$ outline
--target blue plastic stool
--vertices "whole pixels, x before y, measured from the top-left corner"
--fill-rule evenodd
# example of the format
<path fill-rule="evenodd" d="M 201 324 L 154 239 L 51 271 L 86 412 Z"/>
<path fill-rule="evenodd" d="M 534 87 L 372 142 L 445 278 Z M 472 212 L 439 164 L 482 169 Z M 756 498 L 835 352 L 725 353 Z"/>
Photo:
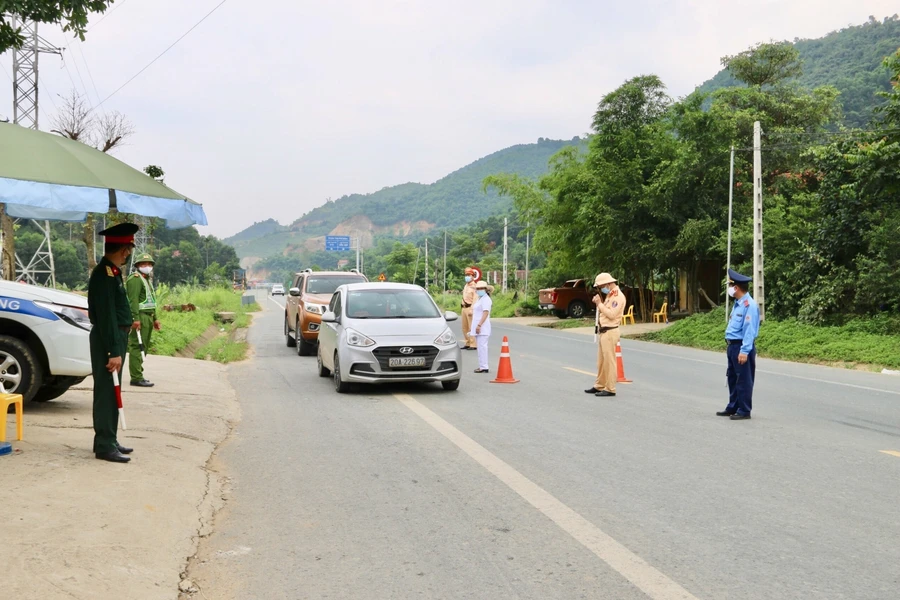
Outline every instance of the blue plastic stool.
<path fill-rule="evenodd" d="M 12 447 L 10 443 L 6 442 L 0 442 L 0 456 L 8 455 L 12 453 Z"/>

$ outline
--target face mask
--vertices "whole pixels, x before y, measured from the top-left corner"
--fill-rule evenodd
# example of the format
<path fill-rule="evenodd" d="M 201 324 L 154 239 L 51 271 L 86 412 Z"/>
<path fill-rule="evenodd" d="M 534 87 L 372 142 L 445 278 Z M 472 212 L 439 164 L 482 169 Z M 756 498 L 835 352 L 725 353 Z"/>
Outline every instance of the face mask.
<path fill-rule="evenodd" d="M 484 297 L 486 294 L 486 290 L 479 290 L 478 289 L 477 294 L 479 297 Z"/>
<path fill-rule="evenodd" d="M 143 266 L 138 269 L 142 274 L 149 275 L 153 272 L 153 267 L 151 266 Z"/>
<path fill-rule="evenodd" d="M 603 287 L 601 287 L 600 290 L 603 294 L 608 295 L 610 292 L 610 288 L 605 286 Z"/>
<path fill-rule="evenodd" d="M 726 289 L 728 296 L 733 298 L 735 296 L 735 292 L 736 288 L 733 286 L 731 286 Z"/>
<path fill-rule="evenodd" d="M 131 256 L 131 252 L 127 252 L 129 253 L 124 254 L 122 261 L 119 266 L 124 267 L 127 265 L 128 260 Z"/>
<path fill-rule="evenodd" d="M 472 281 L 472 277 L 470 276 L 465 276 L 465 282 L 468 283 Z"/>

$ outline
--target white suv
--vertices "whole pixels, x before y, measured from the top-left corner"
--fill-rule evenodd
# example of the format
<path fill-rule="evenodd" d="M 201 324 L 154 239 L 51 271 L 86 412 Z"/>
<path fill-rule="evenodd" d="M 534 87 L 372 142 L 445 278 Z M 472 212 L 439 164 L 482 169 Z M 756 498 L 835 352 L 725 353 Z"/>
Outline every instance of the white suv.
<path fill-rule="evenodd" d="M 86 298 L 75 294 L 9 281 L 0 281 L 0 392 L 22 394 L 25 400 L 46 401 L 60 396 L 70 387 L 79 383 L 91 372 L 89 337 L 91 326 L 88 315 Z"/>

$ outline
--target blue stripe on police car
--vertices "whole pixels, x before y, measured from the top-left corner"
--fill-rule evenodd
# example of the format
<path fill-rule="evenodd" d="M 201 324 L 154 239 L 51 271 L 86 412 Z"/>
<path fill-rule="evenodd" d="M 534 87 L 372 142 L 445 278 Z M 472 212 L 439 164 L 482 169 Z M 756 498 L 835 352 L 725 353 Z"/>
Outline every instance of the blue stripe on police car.
<path fill-rule="evenodd" d="M 9 297 L 0 296 L 0 312 L 8 312 L 27 315 L 50 320 L 59 320 L 59 317 L 51 311 L 36 305 L 32 301 Z"/>

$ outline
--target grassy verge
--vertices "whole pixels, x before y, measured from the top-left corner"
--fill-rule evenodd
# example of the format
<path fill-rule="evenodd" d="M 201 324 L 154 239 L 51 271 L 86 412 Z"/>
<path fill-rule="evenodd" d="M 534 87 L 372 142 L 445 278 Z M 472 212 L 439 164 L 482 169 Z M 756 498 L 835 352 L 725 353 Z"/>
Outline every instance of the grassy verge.
<path fill-rule="evenodd" d="M 197 350 L 194 357 L 201 360 L 211 360 L 223 363 L 228 363 L 243 360 L 246 356 L 250 345 L 246 342 L 239 342 L 231 341 L 229 331 L 224 332 Z"/>
<path fill-rule="evenodd" d="M 863 364 L 874 369 L 900 367 L 900 334 L 889 332 L 893 328 L 884 326 L 881 319 L 858 319 L 839 326 L 817 326 L 801 323 L 794 319 L 780 321 L 767 320 L 761 326 L 757 344 L 758 355 L 776 359 L 823 364 L 853 368 Z M 725 319 L 724 308 L 720 308 L 709 313 L 692 316 L 674 323 L 661 331 L 645 334 L 639 339 L 720 351 L 725 349 L 724 339 Z"/>
<path fill-rule="evenodd" d="M 527 301 L 522 300 L 522 293 L 517 295 L 513 292 L 502 293 L 496 290 L 491 296 L 493 303 L 491 317 L 496 318 L 505 318 L 517 316 L 527 316 L 547 314 L 547 311 L 542 311 L 538 308 L 537 301 L 533 296 Z M 432 296 L 442 310 L 460 312 L 461 295 L 457 293 L 445 295 L 438 294 Z"/>
<path fill-rule="evenodd" d="M 573 319 L 561 319 L 543 326 L 550 328 L 563 330 L 568 329 L 587 327 L 594 327 L 595 323 L 594 318 L 582 319 Z"/>
<path fill-rule="evenodd" d="M 235 312 L 235 322 L 226 326 L 226 334 L 235 328 L 249 326 L 249 313 L 261 309 L 257 304 L 241 305 L 241 293 L 221 288 L 204 288 L 184 285 L 171 288 L 161 285 L 157 295 L 160 308 L 157 315 L 161 323 L 161 331 L 155 333 L 150 351 L 155 354 L 173 356 L 203 334 L 215 321 L 214 315 L 218 312 Z M 234 357 L 238 355 L 242 357 L 247 353 L 246 343 L 237 343 L 229 341 L 230 335 L 220 335 L 205 346 L 218 342 L 221 347 L 211 349 L 202 356 L 225 362 L 239 359 Z M 162 310 L 162 306 L 169 304 L 177 306 L 184 304 L 193 304 L 197 310 L 188 312 L 168 311 Z"/>

